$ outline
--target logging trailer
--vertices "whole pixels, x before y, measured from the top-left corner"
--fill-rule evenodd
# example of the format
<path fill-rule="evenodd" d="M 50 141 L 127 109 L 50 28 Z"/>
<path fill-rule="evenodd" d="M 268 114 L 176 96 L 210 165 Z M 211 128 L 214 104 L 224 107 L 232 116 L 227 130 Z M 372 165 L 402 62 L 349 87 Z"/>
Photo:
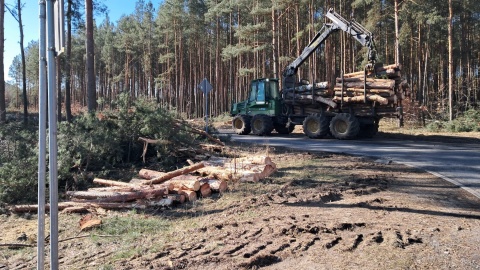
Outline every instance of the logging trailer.
<path fill-rule="evenodd" d="M 311 138 L 321 138 L 329 134 L 338 139 L 352 139 L 358 137 L 372 137 L 377 133 L 379 122 L 382 117 L 390 117 L 394 116 L 402 119 L 401 101 L 404 96 L 401 91 L 404 86 L 401 82 L 399 67 L 395 65 L 385 66 L 376 63 L 376 50 L 372 33 L 354 20 L 348 21 L 331 9 L 325 15 L 333 22 L 324 24 L 300 55 L 283 70 L 282 90 L 279 89 L 279 78 L 264 78 L 256 79 L 251 82 L 248 100 L 232 104 L 231 112 L 233 128 L 237 134 L 242 135 L 252 134 L 263 136 L 270 135 L 273 130 L 281 134 L 290 134 L 296 125 L 303 125 L 304 134 Z M 337 78 L 335 85 L 325 82 L 311 84 L 304 80 L 298 81 L 296 76 L 298 68 L 319 48 L 330 35 L 339 30 L 346 32 L 368 49 L 368 62 L 363 71 L 346 74 L 342 74 L 341 78 Z"/>

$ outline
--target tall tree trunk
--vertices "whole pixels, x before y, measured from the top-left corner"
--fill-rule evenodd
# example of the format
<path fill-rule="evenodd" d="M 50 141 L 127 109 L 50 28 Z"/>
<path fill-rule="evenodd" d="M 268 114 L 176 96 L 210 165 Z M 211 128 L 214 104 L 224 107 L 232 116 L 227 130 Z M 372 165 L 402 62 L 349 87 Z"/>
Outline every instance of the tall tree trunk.
<path fill-rule="evenodd" d="M 399 35 L 399 31 L 398 14 L 399 10 L 398 12 L 399 5 L 398 0 L 395 0 L 394 2 L 395 24 L 395 62 L 398 66 L 400 63 L 400 54 Z"/>
<path fill-rule="evenodd" d="M 6 110 L 5 93 L 4 68 L 4 17 L 5 9 L 4 4 L 5 6 L 4 0 L 0 0 L 0 123 L 2 123 L 6 121 Z"/>
<path fill-rule="evenodd" d="M 24 114 L 23 118 L 25 126 L 28 122 L 28 101 L 27 97 L 26 78 L 26 67 L 25 52 L 23 43 L 24 41 L 24 37 L 22 19 L 22 5 L 21 0 L 17 0 L 17 11 L 20 34 L 20 48 L 21 52 L 22 72 L 22 86 L 23 102 Z"/>
<path fill-rule="evenodd" d="M 86 24 L 86 66 L 87 72 L 86 76 L 87 82 L 86 86 L 87 96 L 87 106 L 89 112 L 94 112 L 97 106 L 96 97 L 96 84 L 95 80 L 94 59 L 94 48 L 93 25 L 93 5 L 92 0 L 85 0 Z"/>
<path fill-rule="evenodd" d="M 448 64 L 449 68 L 448 77 L 449 101 L 449 118 L 451 122 L 453 119 L 453 65 L 453 20 L 452 22 L 453 17 L 453 13 L 452 0 L 449 0 L 448 3 L 449 8 L 448 29 L 448 52 L 449 58 L 448 56 L 449 61 Z"/>
<path fill-rule="evenodd" d="M 66 76 L 65 81 L 65 108 L 66 118 L 68 122 L 72 122 L 71 103 L 71 65 L 70 60 L 71 62 L 72 30 L 72 0 L 68 0 L 67 14 L 67 37 L 65 67 Z"/>

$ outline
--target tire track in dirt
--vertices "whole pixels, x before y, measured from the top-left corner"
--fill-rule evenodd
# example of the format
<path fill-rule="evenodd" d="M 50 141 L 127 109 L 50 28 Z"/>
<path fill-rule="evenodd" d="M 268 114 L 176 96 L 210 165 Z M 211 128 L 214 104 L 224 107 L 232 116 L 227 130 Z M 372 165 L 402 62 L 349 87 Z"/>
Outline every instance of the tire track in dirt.
<path fill-rule="evenodd" d="M 192 235 L 189 243 L 198 243 L 186 245 L 182 250 L 173 248 L 167 252 L 153 258 L 158 264 L 167 266 L 166 269 L 178 269 L 185 267 L 193 266 L 198 268 L 205 264 L 211 267 L 214 261 L 229 262 L 237 268 L 249 268 L 262 267 L 274 264 L 287 258 L 300 256 L 307 252 L 355 252 L 365 246 L 376 245 L 403 249 L 410 245 L 421 244 L 423 239 L 402 231 L 376 225 L 373 220 L 352 222 L 341 222 L 328 225 L 321 221 L 325 218 L 312 213 L 307 214 L 300 212 L 287 213 L 273 212 L 272 216 L 250 220 L 213 224 L 208 227 L 204 227 L 186 235 Z M 305 204 L 323 205 L 338 202 L 349 199 L 356 198 L 354 204 L 364 206 L 382 205 L 389 201 L 384 198 L 371 196 L 388 188 L 388 180 L 376 177 L 359 178 L 355 178 L 343 183 L 324 185 L 319 188 L 308 193 L 301 190 L 284 192 L 284 189 L 277 194 L 260 195 L 254 200 L 249 200 L 243 208 L 236 209 L 238 214 L 249 209 L 265 207 L 265 200 L 274 205 Z"/>

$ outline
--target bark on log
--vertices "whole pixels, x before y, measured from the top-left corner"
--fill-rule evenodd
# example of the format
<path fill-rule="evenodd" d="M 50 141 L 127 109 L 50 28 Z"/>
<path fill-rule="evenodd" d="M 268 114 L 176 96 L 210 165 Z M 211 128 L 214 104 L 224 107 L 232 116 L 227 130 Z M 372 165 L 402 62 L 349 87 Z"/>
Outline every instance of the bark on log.
<path fill-rule="evenodd" d="M 153 170 L 145 169 L 141 169 L 138 174 L 141 178 L 149 180 L 153 178 L 162 176 L 166 174 L 165 172 L 161 172 Z"/>
<path fill-rule="evenodd" d="M 285 96 L 285 102 L 288 104 L 292 104 L 296 102 L 300 102 L 299 103 L 307 101 L 308 102 L 316 101 L 322 103 L 329 105 L 329 106 L 334 108 L 338 105 L 336 103 L 327 98 L 326 98 L 319 96 L 306 95 L 292 94 L 290 93 Z"/>
<path fill-rule="evenodd" d="M 383 94 L 387 94 L 390 96 L 395 94 L 396 93 L 392 90 L 384 89 L 367 89 L 366 92 L 368 93 Z M 363 93 L 364 93 L 364 89 L 362 88 L 346 88 L 343 90 L 344 94 L 348 92 Z M 336 97 L 337 96 L 341 95 L 342 88 L 340 87 L 336 87 L 334 88 L 335 92 Z"/>
<path fill-rule="evenodd" d="M 169 194 L 165 197 L 172 199 L 170 200 L 173 200 L 173 202 L 182 204 L 183 203 L 184 203 L 186 199 L 185 200 L 185 195 L 179 194 Z"/>
<path fill-rule="evenodd" d="M 157 177 L 155 177 L 143 183 L 145 185 L 158 184 L 177 176 L 189 173 L 197 170 L 204 167 L 205 165 L 201 162 L 193 165 L 189 166 L 170 172 L 169 172 L 164 175 Z"/>
<path fill-rule="evenodd" d="M 295 91 L 296 92 L 302 92 L 316 90 L 328 89 L 329 87 L 329 83 L 327 82 L 319 82 L 319 83 L 304 85 L 298 86 L 294 88 L 290 88 L 284 89 L 284 91 L 288 92 L 292 91 L 291 92 Z"/>
<path fill-rule="evenodd" d="M 393 90 L 395 86 L 395 81 L 393 80 L 387 80 L 382 82 L 374 81 L 367 81 L 366 84 L 366 88 L 369 89 L 384 89 Z M 364 87 L 364 83 L 363 81 L 359 81 L 357 82 L 344 82 L 344 87 L 349 88 L 356 88 L 363 89 Z M 341 87 L 341 85 L 337 85 L 337 87 Z"/>
<path fill-rule="evenodd" d="M 217 192 L 222 193 L 226 191 L 228 187 L 227 182 L 222 180 L 212 179 L 205 179 L 200 181 L 200 182 L 203 186 L 203 184 L 208 183 L 210 186 L 211 190 Z"/>
<path fill-rule="evenodd" d="M 161 188 L 148 189 L 133 191 L 135 192 L 100 192 L 78 191 L 67 191 L 67 195 L 73 197 L 77 199 L 85 199 L 90 200 L 95 199 L 102 202 L 123 202 L 132 201 L 138 199 L 149 198 L 153 198 L 164 195 L 168 194 L 168 188 L 163 187 Z"/>
<path fill-rule="evenodd" d="M 129 192 L 134 191 L 134 187 L 115 186 L 110 186 L 112 187 L 105 187 L 89 188 L 88 191 L 93 192 Z"/>
<path fill-rule="evenodd" d="M 174 189 L 173 192 L 177 193 L 175 194 L 184 195 L 186 200 L 187 201 L 192 202 L 197 200 L 197 193 L 195 191 L 187 190 L 178 189 Z"/>
<path fill-rule="evenodd" d="M 200 189 L 199 177 L 190 175 L 181 175 L 173 178 L 164 182 L 164 184 L 171 184 L 173 188 L 186 189 L 197 191 Z M 146 179 L 151 179 L 156 177 L 160 177 L 166 175 L 167 173 L 160 172 L 152 170 L 145 169 L 141 169 L 139 173 L 140 176 Z M 149 180 L 144 180 L 137 183 L 141 184 L 148 184 Z"/>
<path fill-rule="evenodd" d="M 205 184 L 202 184 L 200 189 L 200 193 L 203 198 L 210 197 L 212 193 L 210 186 L 208 183 L 203 183 Z"/>
<path fill-rule="evenodd" d="M 119 181 L 102 179 L 100 178 L 95 178 L 93 181 L 93 183 L 101 185 L 110 186 L 127 187 L 135 187 L 132 184 Z"/>
<path fill-rule="evenodd" d="M 361 77 L 352 77 L 350 78 L 344 78 L 343 82 L 344 81 L 346 83 L 355 82 L 359 82 L 363 83 L 365 80 L 365 78 Z M 370 78 L 366 78 L 366 81 L 369 82 L 386 83 L 390 83 L 391 81 L 390 79 L 386 79 Z M 341 85 L 342 79 L 343 78 L 336 78 L 336 86 Z"/>
<path fill-rule="evenodd" d="M 140 204 L 136 203 L 123 203 L 99 202 L 95 201 L 73 202 L 60 202 L 57 209 L 61 211 L 69 208 L 73 209 L 74 207 L 80 209 L 80 208 L 85 209 L 93 208 L 116 209 L 144 209 L 145 205 Z M 19 213 L 28 212 L 33 212 L 38 211 L 38 205 L 17 205 L 13 207 L 12 206 L 11 211 Z M 44 210 L 49 211 L 50 207 L 47 203 Z"/>
<path fill-rule="evenodd" d="M 201 185 L 199 181 L 197 176 L 194 176 L 187 175 L 183 176 L 179 176 L 165 182 L 166 183 L 172 184 L 174 189 L 176 188 L 181 189 L 186 189 L 190 190 L 197 191 L 199 190 Z"/>
<path fill-rule="evenodd" d="M 388 104 L 388 100 L 378 95 L 367 95 L 367 100 L 371 101 L 375 101 L 381 104 L 382 105 L 386 105 Z M 352 102 L 352 103 L 359 102 L 364 102 L 365 99 L 363 95 L 359 95 L 361 96 L 347 97 L 343 97 L 343 102 L 349 103 Z M 334 99 L 335 100 L 340 102 L 342 99 L 341 97 L 335 96 Z"/>

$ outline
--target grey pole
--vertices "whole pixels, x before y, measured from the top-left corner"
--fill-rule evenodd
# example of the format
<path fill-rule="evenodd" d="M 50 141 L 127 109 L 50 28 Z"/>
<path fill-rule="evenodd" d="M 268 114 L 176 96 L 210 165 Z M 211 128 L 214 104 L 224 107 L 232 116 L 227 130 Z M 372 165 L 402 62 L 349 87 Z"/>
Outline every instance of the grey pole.
<path fill-rule="evenodd" d="M 205 98 L 205 104 L 206 102 L 205 108 L 206 124 L 205 130 L 207 134 L 208 132 L 208 94 L 206 90 L 204 94 Z M 205 84 L 206 86 L 206 83 Z"/>
<path fill-rule="evenodd" d="M 47 0 L 47 24 L 48 38 L 47 45 L 48 57 L 47 61 L 48 67 L 48 109 L 49 131 L 49 155 L 50 205 L 50 268 L 53 270 L 58 270 L 58 195 L 57 162 L 57 118 L 56 111 L 57 107 L 56 90 L 56 83 L 55 44 L 54 15 L 54 0 Z"/>
<path fill-rule="evenodd" d="M 46 105 L 47 98 L 46 71 L 46 34 L 45 30 L 46 16 L 46 5 L 45 0 L 39 0 L 39 37 L 40 35 L 39 42 L 39 149 L 38 172 L 38 221 L 37 244 L 37 270 L 44 270 L 44 258 L 45 220 L 45 198 L 46 166 Z"/>

